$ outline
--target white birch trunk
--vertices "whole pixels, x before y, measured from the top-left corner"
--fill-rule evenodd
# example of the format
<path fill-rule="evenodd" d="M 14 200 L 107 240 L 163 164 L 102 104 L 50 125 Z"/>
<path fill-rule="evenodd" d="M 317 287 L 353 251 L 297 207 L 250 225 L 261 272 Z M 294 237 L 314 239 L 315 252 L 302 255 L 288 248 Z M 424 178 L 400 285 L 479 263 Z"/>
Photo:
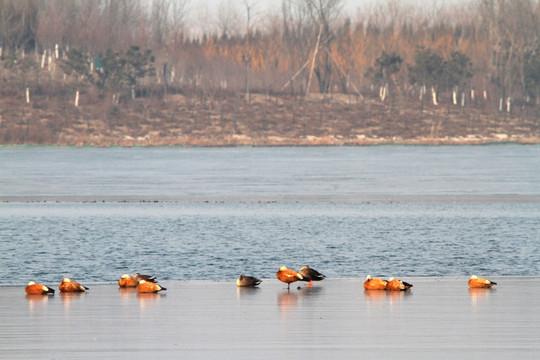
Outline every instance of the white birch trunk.
<path fill-rule="evenodd" d="M 28 86 L 26 89 L 26 103 L 30 103 L 30 94 Z"/>
<path fill-rule="evenodd" d="M 53 72 L 54 68 L 53 70 L 53 58 L 54 57 L 50 56 L 48 58 L 48 70 L 49 72 Z"/>
<path fill-rule="evenodd" d="M 380 87 L 379 95 L 382 102 L 384 102 L 385 99 L 387 94 L 387 85 L 385 85 Z"/>
<path fill-rule="evenodd" d="M 425 86 L 422 86 L 420 89 L 419 100 L 422 100 L 423 99 L 423 95 L 426 94 L 427 91 Z"/>
<path fill-rule="evenodd" d="M 506 110 L 509 114 L 511 111 L 511 99 L 512 98 L 508 97 L 506 103 Z"/>
<path fill-rule="evenodd" d="M 433 104 L 436 106 L 438 105 L 437 98 L 437 94 L 434 88 L 434 87 L 431 88 Z"/>
<path fill-rule="evenodd" d="M 503 110 L 503 98 L 501 97 L 499 101 L 499 111 L 502 112 Z"/>
<path fill-rule="evenodd" d="M 75 107 L 78 107 L 79 105 L 79 90 L 76 91 L 75 100 Z"/>
<path fill-rule="evenodd" d="M 461 101 L 461 107 L 465 107 L 465 92 L 462 92 Z"/>
<path fill-rule="evenodd" d="M 44 52 L 42 56 L 41 63 L 41 68 L 43 69 L 45 65 L 46 57 L 46 50 L 44 50 Z"/>
<path fill-rule="evenodd" d="M 456 105 L 457 105 L 457 92 L 455 88 L 453 90 L 453 104 Z"/>
<path fill-rule="evenodd" d="M 0 47 L 0 57 L 2 57 L 3 53 L 3 49 L 4 48 Z"/>
<path fill-rule="evenodd" d="M 471 89 L 471 101 L 473 101 L 474 103 L 475 97 L 475 90 L 473 89 Z"/>
<path fill-rule="evenodd" d="M 55 58 L 58 59 L 59 59 L 59 45 L 57 44 L 55 44 Z"/>
<path fill-rule="evenodd" d="M 487 91 L 485 90 L 484 89 L 483 94 L 484 100 L 487 100 Z"/>

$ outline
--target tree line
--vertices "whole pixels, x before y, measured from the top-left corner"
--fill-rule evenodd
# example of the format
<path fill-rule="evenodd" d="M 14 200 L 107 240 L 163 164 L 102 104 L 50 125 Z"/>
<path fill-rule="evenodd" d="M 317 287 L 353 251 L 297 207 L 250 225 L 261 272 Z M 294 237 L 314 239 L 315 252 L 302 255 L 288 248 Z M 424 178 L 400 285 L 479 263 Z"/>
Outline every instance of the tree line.
<path fill-rule="evenodd" d="M 280 93 L 303 96 L 311 92 L 355 94 L 359 97 L 378 96 L 382 102 L 399 94 L 419 99 L 430 98 L 435 106 L 442 100 L 463 105 L 472 101 L 485 101 L 496 105 L 500 111 L 511 111 L 513 104 L 536 107 L 540 102 L 540 4 L 538 0 L 473 0 L 443 7 L 421 8 L 408 1 L 390 0 L 352 14 L 343 12 L 343 0 L 282 0 L 273 12 L 261 12 L 262 6 L 258 0 L 223 1 L 214 17 L 198 20 L 194 13 L 197 1 L 183 0 L 0 0 L 0 81 L 3 95 L 26 93 L 27 102 L 32 89 L 41 89 L 44 81 L 55 82 L 58 91 L 86 92 L 91 89 L 112 94 L 112 101 L 168 92 L 241 93 Z M 201 23 L 196 33 L 193 29 L 197 21 Z"/>

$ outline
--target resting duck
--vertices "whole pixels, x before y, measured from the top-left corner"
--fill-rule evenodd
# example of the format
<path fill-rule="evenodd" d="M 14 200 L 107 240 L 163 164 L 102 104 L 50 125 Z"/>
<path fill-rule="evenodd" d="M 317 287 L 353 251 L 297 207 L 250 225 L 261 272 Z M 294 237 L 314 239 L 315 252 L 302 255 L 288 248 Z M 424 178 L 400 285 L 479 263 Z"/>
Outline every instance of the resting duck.
<path fill-rule="evenodd" d="M 276 274 L 277 279 L 283 282 L 288 284 L 288 289 L 290 289 L 290 283 L 298 281 L 304 279 L 302 278 L 304 277 L 294 270 L 288 268 L 284 266 L 282 266 Z"/>
<path fill-rule="evenodd" d="M 135 279 L 140 282 L 141 280 L 145 280 L 147 282 L 151 282 L 156 283 L 158 282 L 155 276 L 145 275 L 137 273 L 134 276 Z"/>
<path fill-rule="evenodd" d="M 122 275 L 118 282 L 119 287 L 136 287 L 139 283 L 139 282 L 136 278 L 131 276 L 127 274 L 123 274 L 125 275 Z"/>
<path fill-rule="evenodd" d="M 364 283 L 364 288 L 367 290 L 385 290 L 387 285 L 388 281 L 380 278 L 372 278 L 371 275 L 367 275 L 366 279 Z"/>
<path fill-rule="evenodd" d="M 468 284 L 470 288 L 490 288 L 494 285 L 497 285 L 497 283 L 489 280 L 487 279 L 477 277 L 476 275 L 472 275 L 469 280 Z"/>
<path fill-rule="evenodd" d="M 55 290 L 46 286 L 42 284 L 38 284 L 33 281 L 30 281 L 25 289 L 25 292 L 30 295 L 35 295 L 33 294 L 42 295 L 54 294 Z"/>
<path fill-rule="evenodd" d="M 386 285 L 386 290 L 395 291 L 402 291 L 409 290 L 409 289 L 414 286 L 411 284 L 398 279 L 390 278 L 387 284 Z"/>
<path fill-rule="evenodd" d="M 160 291 L 167 290 L 167 289 L 155 283 L 146 281 L 147 280 L 141 280 L 137 286 L 136 288 L 137 292 L 144 293 L 156 293 Z"/>
<path fill-rule="evenodd" d="M 309 281 L 307 285 L 311 287 L 313 281 L 322 281 L 326 276 L 317 271 L 317 270 L 313 269 L 306 265 L 305 265 L 300 269 L 299 274 L 304 278 L 301 280 L 305 281 Z"/>
<path fill-rule="evenodd" d="M 84 292 L 90 289 L 76 282 L 72 281 L 68 278 L 63 278 L 61 283 L 59 287 L 60 292 Z"/>
<path fill-rule="evenodd" d="M 238 287 L 254 287 L 260 284 L 263 281 L 253 277 L 242 274 L 238 279 L 236 283 Z"/>

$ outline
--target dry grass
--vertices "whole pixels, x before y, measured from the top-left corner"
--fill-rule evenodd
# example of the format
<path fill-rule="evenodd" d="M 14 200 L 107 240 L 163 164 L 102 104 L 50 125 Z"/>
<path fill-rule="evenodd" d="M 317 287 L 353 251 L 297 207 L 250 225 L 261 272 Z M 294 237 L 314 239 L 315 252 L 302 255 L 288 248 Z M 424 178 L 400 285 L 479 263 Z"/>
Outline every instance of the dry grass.
<path fill-rule="evenodd" d="M 441 105 L 437 107 L 425 103 L 421 112 L 420 103 L 403 97 L 395 100 L 394 104 L 382 103 L 377 99 L 360 98 L 354 95 L 335 94 L 330 96 L 311 95 L 307 98 L 253 94 L 247 99 L 242 95 L 217 98 L 206 95 L 187 96 L 177 95 L 121 101 L 119 105 L 113 105 L 109 96 L 89 92 L 81 95 L 81 104 L 77 109 L 68 97 L 34 96 L 30 105 L 16 97 L 0 98 L 0 144 L 8 145 L 23 144 L 114 146 L 162 146 L 173 145 L 196 146 L 228 146 L 243 145 L 266 146 L 305 145 L 366 145 L 386 143 L 423 144 L 475 144 L 506 141 L 522 143 L 540 143 L 540 121 L 532 109 L 513 114 L 486 111 L 486 104 L 467 107 Z"/>

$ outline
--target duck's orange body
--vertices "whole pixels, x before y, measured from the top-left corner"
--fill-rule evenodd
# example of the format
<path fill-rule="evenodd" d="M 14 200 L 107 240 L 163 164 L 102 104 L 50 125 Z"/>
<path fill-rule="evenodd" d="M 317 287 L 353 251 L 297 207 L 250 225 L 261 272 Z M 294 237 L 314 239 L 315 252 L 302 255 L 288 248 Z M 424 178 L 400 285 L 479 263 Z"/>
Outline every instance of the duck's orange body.
<path fill-rule="evenodd" d="M 478 276 L 473 275 L 469 280 L 468 284 L 470 288 L 491 288 L 492 286 L 498 284 L 494 282 L 487 279 L 481 278 L 476 277 Z"/>
<path fill-rule="evenodd" d="M 139 283 L 139 281 L 130 275 L 125 274 L 119 279 L 118 284 L 121 287 L 136 287 Z"/>
<path fill-rule="evenodd" d="M 364 288 L 367 290 L 385 290 L 387 285 L 388 281 L 380 278 L 373 278 L 369 275 L 368 274 L 364 283 Z"/>
<path fill-rule="evenodd" d="M 144 280 L 141 280 L 137 286 L 136 288 L 137 292 L 144 293 L 154 293 L 167 289 L 157 284 L 152 282 L 148 282 Z"/>
<path fill-rule="evenodd" d="M 301 275 L 297 272 L 296 271 L 283 266 L 279 270 L 276 274 L 277 279 L 287 284 L 288 284 L 288 288 L 290 288 L 290 283 L 298 281 L 303 279 L 302 275 Z"/>
<path fill-rule="evenodd" d="M 386 290 L 393 291 L 404 291 L 410 289 L 413 285 L 409 283 L 402 281 L 402 280 L 390 278 L 387 284 L 386 285 Z"/>
<path fill-rule="evenodd" d="M 43 295 L 54 294 L 54 289 L 48 287 L 42 284 L 36 284 L 35 282 L 31 281 L 25 289 L 25 292 L 30 295 L 35 295 L 33 294 L 39 295 Z"/>
<path fill-rule="evenodd" d="M 84 292 L 89 289 L 88 288 L 76 282 L 72 281 L 68 278 L 64 278 L 59 286 L 59 290 L 62 292 Z"/>

